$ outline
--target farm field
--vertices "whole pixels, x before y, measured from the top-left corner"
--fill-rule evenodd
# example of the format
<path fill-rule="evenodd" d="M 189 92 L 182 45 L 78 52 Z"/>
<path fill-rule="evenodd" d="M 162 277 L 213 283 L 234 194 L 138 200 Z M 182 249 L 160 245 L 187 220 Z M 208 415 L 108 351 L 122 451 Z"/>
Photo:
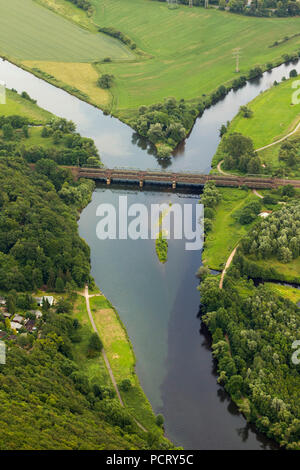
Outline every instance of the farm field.
<path fill-rule="evenodd" d="M 77 26 L 68 20 L 31 0 L 0 0 L 0 53 L 17 60 L 31 60 L 73 62 L 90 62 L 102 59 L 107 56 L 120 59 L 129 59 L 133 54 L 119 42 L 114 39 L 99 33 L 95 34 Z"/>
<path fill-rule="evenodd" d="M 180 5 L 178 9 L 170 10 L 166 3 L 147 0 L 92 0 L 94 11 L 92 18 L 66 0 L 0 0 L 1 13 L 0 24 L 0 52 L 22 62 L 35 62 L 35 67 L 56 77 L 60 76 L 61 83 L 75 87 L 87 95 L 94 104 L 103 108 L 109 107 L 113 113 L 125 120 L 143 104 L 148 105 L 161 101 L 170 95 L 178 99 L 184 98 L 191 101 L 213 91 L 222 84 L 228 84 L 237 76 L 231 50 L 237 47 L 242 47 L 242 57 L 240 65 L 240 74 L 247 74 L 250 69 L 257 65 L 265 66 L 267 62 L 281 63 L 283 54 L 297 51 L 300 47 L 300 37 L 293 38 L 275 47 L 269 47 L 276 41 L 299 32 L 300 18 L 258 18 L 235 15 L 213 9 L 192 8 Z M 96 25 L 103 27 L 113 27 L 129 36 L 146 55 L 140 56 L 134 54 L 120 42 L 104 34 L 95 34 Z M 95 76 L 105 73 L 114 74 L 115 81 L 111 91 L 113 98 L 96 90 Z M 99 62 L 85 72 L 80 69 L 78 64 L 83 62 Z M 76 64 L 73 75 L 62 62 Z M 111 57 L 112 63 L 102 63 L 103 57 Z"/>
<path fill-rule="evenodd" d="M 165 3 L 146 0 L 116 0 L 112 2 L 105 0 L 91 0 L 95 7 L 94 22 L 105 27 L 113 26 L 131 37 L 140 49 L 152 55 L 153 59 L 137 63 L 112 63 L 98 66 L 100 71 L 115 74 L 116 82 L 113 92 L 115 96 L 115 109 L 136 108 L 142 104 L 148 104 L 160 101 L 167 95 L 191 100 L 215 89 L 223 83 L 228 83 L 236 77 L 234 61 L 232 57 L 232 50 L 238 46 L 242 48 L 242 56 L 239 73 L 245 74 L 258 63 L 263 66 L 268 62 L 275 62 L 281 59 L 282 54 L 296 51 L 300 44 L 300 38 L 296 37 L 277 47 L 269 47 L 276 40 L 299 32 L 300 18 L 273 19 L 257 18 L 235 15 L 213 9 L 207 10 L 196 7 L 192 9 L 181 5 L 178 9 L 170 10 Z"/>
<path fill-rule="evenodd" d="M 48 8 L 54 12 L 68 19 L 76 24 L 81 26 L 93 32 L 97 31 L 96 25 L 94 25 L 90 18 L 83 9 L 78 8 L 77 6 L 69 1 L 63 0 L 33 0 L 37 3 Z"/>
<path fill-rule="evenodd" d="M 97 86 L 97 80 L 99 76 L 94 66 L 89 63 L 73 63 L 73 62 L 61 64 L 61 62 L 54 62 L 24 61 L 23 64 L 30 69 L 39 69 L 56 78 L 60 83 L 59 87 L 66 85 L 78 89 L 88 97 L 90 102 L 92 102 L 101 108 L 105 108 L 110 106 L 112 100 L 112 96 L 109 90 L 105 90 Z"/>

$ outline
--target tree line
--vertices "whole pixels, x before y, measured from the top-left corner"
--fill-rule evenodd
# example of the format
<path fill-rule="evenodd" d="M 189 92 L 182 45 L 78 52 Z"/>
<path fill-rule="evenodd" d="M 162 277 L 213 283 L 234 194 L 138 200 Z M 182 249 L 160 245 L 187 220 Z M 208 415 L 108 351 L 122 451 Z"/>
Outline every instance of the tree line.
<path fill-rule="evenodd" d="M 223 290 L 219 289 L 219 280 L 207 274 L 200 286 L 203 320 L 211 332 L 213 341 L 212 349 L 218 365 L 218 382 L 224 386 L 248 421 L 254 422 L 259 430 L 275 440 L 282 446 L 291 449 L 300 449 L 300 405 L 299 401 L 300 367 L 292 362 L 293 342 L 300 339 L 300 319 L 298 307 L 288 300 L 275 295 L 263 285 L 256 288 L 251 280 L 242 277 L 236 265 L 229 270 L 225 280 Z"/>

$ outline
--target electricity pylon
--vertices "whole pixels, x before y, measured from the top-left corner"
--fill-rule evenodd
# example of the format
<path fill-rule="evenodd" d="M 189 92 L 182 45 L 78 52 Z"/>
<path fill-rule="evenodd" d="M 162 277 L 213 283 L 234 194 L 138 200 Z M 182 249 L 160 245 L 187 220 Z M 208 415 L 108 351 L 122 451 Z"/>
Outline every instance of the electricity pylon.
<path fill-rule="evenodd" d="M 239 73 L 240 69 L 239 71 L 239 61 L 241 54 L 241 48 L 239 47 L 235 49 L 233 49 L 233 56 L 236 60 L 236 73 Z"/>

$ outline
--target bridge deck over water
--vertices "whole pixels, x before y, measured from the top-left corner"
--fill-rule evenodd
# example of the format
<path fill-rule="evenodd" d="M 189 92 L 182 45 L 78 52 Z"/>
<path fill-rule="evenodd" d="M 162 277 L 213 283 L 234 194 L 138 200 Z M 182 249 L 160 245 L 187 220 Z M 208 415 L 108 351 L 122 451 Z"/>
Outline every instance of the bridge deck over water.
<path fill-rule="evenodd" d="M 208 175 L 193 173 L 176 173 L 164 171 L 144 171 L 128 169 L 89 168 L 69 167 L 76 178 L 87 178 L 95 180 L 104 181 L 109 185 L 112 184 L 137 183 L 142 188 L 146 182 L 155 185 L 160 185 L 164 184 L 169 185 L 174 189 L 179 185 L 194 187 L 195 186 L 202 186 L 209 181 L 214 181 L 217 186 L 234 187 L 239 187 L 245 185 L 250 188 L 257 189 L 270 189 L 285 185 L 290 184 L 297 188 L 300 188 L 300 180 L 278 179 L 280 178 L 252 176 L 236 176 L 213 174 Z"/>

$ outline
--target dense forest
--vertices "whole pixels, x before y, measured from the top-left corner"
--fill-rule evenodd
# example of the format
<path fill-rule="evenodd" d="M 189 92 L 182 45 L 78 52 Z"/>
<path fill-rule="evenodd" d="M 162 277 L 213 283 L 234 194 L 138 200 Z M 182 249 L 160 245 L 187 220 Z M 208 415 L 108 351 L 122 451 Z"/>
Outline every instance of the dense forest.
<path fill-rule="evenodd" d="M 300 449 L 300 406 L 299 402 L 300 366 L 292 362 L 293 342 L 300 339 L 300 322 L 299 309 L 290 301 L 276 296 L 264 286 L 254 287 L 253 282 L 241 278 L 236 266 L 227 274 L 223 290 L 219 289 L 219 280 L 208 275 L 202 283 L 200 289 L 204 315 L 202 319 L 208 326 L 213 338 L 213 353 L 218 362 L 219 381 L 230 394 L 248 420 L 254 422 L 259 429 L 288 449 Z"/>
<path fill-rule="evenodd" d="M 87 344 L 83 343 L 83 326 L 72 314 L 77 296 L 75 292 L 87 282 L 94 285 L 90 275 L 90 249 L 78 234 L 77 221 L 79 210 L 88 204 L 95 184 L 88 180 L 74 181 L 69 171 L 58 167 L 54 161 L 46 158 L 39 160 L 33 170 L 23 158 L 12 153 L 4 145 L 0 157 L 0 294 L 6 299 L 6 307 L 0 307 L 0 338 L 6 342 L 7 350 L 6 365 L 0 365 L 0 448 L 4 450 L 31 449 L 133 449 L 166 448 L 171 445 L 162 435 L 162 430 L 145 432 L 140 430 L 131 414 L 120 405 L 113 389 L 104 379 L 89 378 L 83 371 L 75 353 L 75 346 L 88 358 L 99 356 L 102 346 L 99 337 L 85 329 L 84 338 L 89 337 Z M 58 297 L 54 307 L 44 301 L 38 320 L 34 316 L 37 305 L 31 293 L 40 288 L 56 292 Z M 17 312 L 26 320 L 18 334 L 7 316 L 12 316 Z M 35 327 L 30 329 L 30 321 Z"/>
<path fill-rule="evenodd" d="M 0 192 L 0 290 L 33 290 L 46 285 L 51 289 L 55 287 L 59 278 L 65 284 L 81 286 L 90 280 L 89 248 L 77 233 L 77 211 L 89 202 L 93 188 L 93 182 L 87 180 L 74 182 L 67 170 L 58 168 L 53 160 L 43 159 L 38 162 L 34 172 L 29 168 L 21 157 L 0 157 L 0 166 L 1 183 Z"/>
<path fill-rule="evenodd" d="M 6 365 L 0 366 L 0 450 L 14 450 L 59 449 L 63 450 L 86 449 L 126 449 L 147 447 L 147 443 L 135 433 L 136 429 L 132 419 L 126 411 L 120 407 L 114 396 L 113 390 L 98 383 L 89 383 L 87 378 L 79 369 L 72 356 L 72 346 L 80 340 L 80 325 L 67 314 L 44 311 L 38 338 L 34 335 L 19 335 L 16 342 L 9 341 Z"/>
<path fill-rule="evenodd" d="M 241 248 L 244 254 L 251 255 L 256 259 L 262 259 L 266 260 L 275 257 L 283 263 L 288 263 L 293 259 L 298 258 L 300 253 L 300 202 L 296 201 L 284 206 L 279 211 L 275 211 L 250 232 L 249 235 L 242 240 Z"/>
<path fill-rule="evenodd" d="M 235 224 L 249 225 L 248 232 L 239 243 L 235 257 L 225 276 L 222 289 L 219 284 L 219 276 L 212 276 L 207 266 L 201 266 L 196 274 L 202 281 L 200 285 L 202 320 L 208 327 L 213 339 L 213 354 L 217 362 L 219 381 L 225 388 L 248 420 L 255 423 L 258 429 L 277 441 L 282 446 L 291 449 L 300 449 L 300 407 L 299 402 L 300 366 L 293 361 L 293 342 L 300 339 L 300 321 L 299 308 L 287 298 L 281 297 L 264 284 L 255 285 L 251 278 L 268 278 L 281 273 L 273 272 L 272 261 L 277 259 L 284 265 L 299 259 L 300 239 L 300 206 L 298 194 L 292 186 L 287 185 L 265 194 L 263 199 L 247 201 L 242 206 L 237 200 L 232 207 L 230 213 L 235 222 L 230 224 L 231 231 L 235 230 Z M 204 225 L 206 234 L 216 228 L 213 224 L 223 196 L 211 181 L 205 185 L 201 201 L 205 206 L 205 218 Z M 267 206 L 274 209 L 267 218 L 258 218 L 257 213 Z M 217 234 L 214 231 L 216 251 L 218 246 Z M 266 260 L 263 266 L 258 262 Z"/>

